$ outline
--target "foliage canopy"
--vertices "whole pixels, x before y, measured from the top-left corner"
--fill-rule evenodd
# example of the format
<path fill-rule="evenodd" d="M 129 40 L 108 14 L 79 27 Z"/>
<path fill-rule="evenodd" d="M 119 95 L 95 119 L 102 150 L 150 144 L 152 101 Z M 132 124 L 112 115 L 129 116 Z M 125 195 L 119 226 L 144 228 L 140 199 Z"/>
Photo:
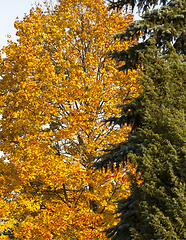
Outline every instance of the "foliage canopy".
<path fill-rule="evenodd" d="M 138 74 L 141 75 L 140 84 L 142 90 L 141 94 L 130 101 L 124 97 L 124 102 L 121 106 L 121 113 L 120 117 L 111 117 L 107 121 L 120 126 L 127 124 L 131 127 L 127 140 L 118 144 L 101 157 L 99 162 L 94 165 L 98 168 L 106 168 L 115 164 L 127 163 L 128 160 L 133 164 L 137 165 L 137 169 L 136 173 L 140 173 L 143 180 L 142 185 L 137 184 L 135 176 L 130 176 L 132 183 L 131 195 L 122 199 L 118 203 L 118 210 L 115 212 L 119 214 L 120 222 L 107 230 L 106 228 L 107 237 L 113 240 L 176 239 L 186 239 L 186 194 L 185 187 L 186 145 L 185 136 L 186 132 L 185 125 L 186 99 L 185 93 L 186 81 L 185 37 L 186 29 L 185 21 L 186 15 L 186 0 L 160 1 L 163 5 L 159 9 L 147 10 L 147 6 L 158 2 L 156 1 L 140 1 L 133 1 L 133 6 L 136 4 L 144 10 L 141 20 L 130 24 L 127 29 L 120 33 L 115 33 L 115 38 L 120 38 L 121 40 L 134 39 L 140 39 L 142 36 L 141 42 L 137 42 L 127 49 L 120 51 L 112 51 L 112 57 L 123 61 L 124 65 L 119 70 L 137 69 L 140 65 L 141 72 Z M 121 0 L 111 4 L 111 7 L 122 6 L 130 2 Z"/>
<path fill-rule="evenodd" d="M 30 10 L 30 14 L 26 15 L 22 21 L 16 20 L 15 25 L 19 39 L 17 44 L 11 41 L 2 51 L 6 56 L 0 60 L 1 117 L 0 148 L 4 155 L 0 158 L 0 179 L 1 183 L 0 196 L 1 211 L 0 216 L 2 220 L 0 230 L 5 231 L 11 228 L 16 239 L 93 239 L 103 235 L 100 230 L 111 225 L 116 221 L 112 215 L 115 205 L 111 202 L 129 193 L 129 180 L 122 184 L 125 177 L 125 172 L 129 170 L 134 171 L 129 163 L 125 170 L 103 173 L 98 173 L 89 167 L 95 162 L 94 156 L 100 154 L 100 149 L 104 148 L 113 143 L 119 142 L 124 140 L 129 128 L 120 129 L 103 124 L 103 119 L 113 115 L 118 116 L 119 111 L 116 106 L 123 95 L 130 96 L 136 96 L 140 90 L 135 71 L 131 71 L 127 74 L 118 71 L 121 62 L 111 61 L 106 53 L 112 49 L 120 50 L 128 48 L 132 43 L 131 41 L 124 42 L 116 41 L 109 37 L 111 33 L 119 31 L 133 20 L 133 15 L 115 11 L 107 12 L 105 1 L 99 0 L 93 3 L 89 0 L 68 0 L 61 1 L 54 9 L 50 9 L 50 5 L 46 6 L 46 10 L 39 6 Z M 0 238 L 9 238 L 6 234 L 0 236 Z"/>

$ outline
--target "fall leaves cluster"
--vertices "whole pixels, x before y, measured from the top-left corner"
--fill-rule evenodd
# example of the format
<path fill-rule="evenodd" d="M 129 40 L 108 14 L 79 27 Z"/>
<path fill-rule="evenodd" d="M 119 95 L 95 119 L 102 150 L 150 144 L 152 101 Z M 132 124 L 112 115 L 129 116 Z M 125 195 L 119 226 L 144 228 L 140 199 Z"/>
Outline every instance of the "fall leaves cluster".
<path fill-rule="evenodd" d="M 106 238 L 100 231 L 112 225 L 116 220 L 113 215 L 115 208 L 113 202 L 129 194 L 130 183 L 127 178 L 127 171 L 136 171 L 130 165 L 118 171 L 97 172 L 91 167 L 97 156 L 102 154 L 101 150 L 109 146 L 124 141 L 128 131 L 128 127 L 118 128 L 105 124 L 103 120 L 111 116 L 117 116 L 120 112 L 116 105 L 125 97 L 137 95 L 140 90 L 134 70 L 127 73 L 117 71 L 121 63 L 111 59 L 108 55 L 109 51 L 126 49 L 133 43 L 111 39 L 110 34 L 122 31 L 133 19 L 133 15 L 120 12 L 107 10 L 106 3 L 102 0 L 62 0 L 51 10 L 50 4 L 43 7 L 38 5 L 30 10 L 30 14 L 26 15 L 22 21 L 15 21 L 15 26 L 17 30 L 18 42 L 9 41 L 8 45 L 2 49 L 2 55 L 0 61 L 0 104 L 1 114 L 0 149 L 3 154 L 0 159 L 0 232 L 6 233 L 9 228 L 16 239 L 102 239 Z M 9 239 L 8 235 L 2 234 L 0 239 Z"/>

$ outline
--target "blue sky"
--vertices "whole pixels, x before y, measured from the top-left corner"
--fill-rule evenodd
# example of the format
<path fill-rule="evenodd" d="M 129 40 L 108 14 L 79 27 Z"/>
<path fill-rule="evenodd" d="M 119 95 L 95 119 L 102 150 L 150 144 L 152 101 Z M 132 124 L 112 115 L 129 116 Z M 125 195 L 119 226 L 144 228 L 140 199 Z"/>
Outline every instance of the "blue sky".
<path fill-rule="evenodd" d="M 36 3 L 41 3 L 44 1 L 42 0 L 0 0 L 0 50 L 3 46 L 7 45 L 7 34 L 10 35 L 11 35 L 11 39 L 14 41 L 16 41 L 16 31 L 14 27 L 14 23 L 16 19 L 17 15 L 21 21 L 25 13 L 29 13 L 29 11 L 35 4 Z M 56 0 L 52 0 L 53 3 L 55 3 L 58 1 Z M 135 19 L 137 16 L 138 15 L 135 15 Z"/>

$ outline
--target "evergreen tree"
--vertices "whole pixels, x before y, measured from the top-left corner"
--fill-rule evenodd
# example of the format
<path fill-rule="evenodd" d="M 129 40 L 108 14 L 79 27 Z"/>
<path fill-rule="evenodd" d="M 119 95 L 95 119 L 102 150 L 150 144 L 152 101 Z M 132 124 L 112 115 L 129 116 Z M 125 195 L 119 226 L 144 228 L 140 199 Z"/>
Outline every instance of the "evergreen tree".
<path fill-rule="evenodd" d="M 185 173 L 186 163 L 186 123 L 185 119 L 186 107 L 186 79 L 185 38 L 186 27 L 185 23 L 186 11 L 186 0 L 160 1 L 162 5 L 160 9 L 149 11 L 146 7 L 157 3 L 157 1 L 142 1 L 138 0 L 138 7 L 144 11 L 143 19 L 132 24 L 128 28 L 125 32 L 115 34 L 115 37 L 119 37 L 125 39 L 131 38 L 136 39 L 143 38 L 143 41 L 124 51 L 111 53 L 113 57 L 123 60 L 124 64 L 120 70 L 136 69 L 140 69 L 142 93 L 137 98 L 131 99 L 125 99 L 123 104 L 119 106 L 122 110 L 120 118 L 112 117 L 106 121 L 121 126 L 125 124 L 132 126 L 131 131 L 126 142 L 122 142 L 111 150 L 107 150 L 96 165 L 98 169 L 124 165 L 128 161 L 137 166 L 137 173 L 141 175 L 143 182 L 139 186 L 137 176 L 129 175 L 132 181 L 131 194 L 127 199 L 123 199 L 118 202 L 118 210 L 120 221 L 117 225 L 105 230 L 108 238 L 115 240 L 133 240 L 170 239 L 181 240 L 186 239 L 186 177 Z M 120 8 L 130 2 L 134 8 L 135 1 L 131 2 L 126 0 L 116 1 L 111 3 L 111 8 L 116 7 Z"/>

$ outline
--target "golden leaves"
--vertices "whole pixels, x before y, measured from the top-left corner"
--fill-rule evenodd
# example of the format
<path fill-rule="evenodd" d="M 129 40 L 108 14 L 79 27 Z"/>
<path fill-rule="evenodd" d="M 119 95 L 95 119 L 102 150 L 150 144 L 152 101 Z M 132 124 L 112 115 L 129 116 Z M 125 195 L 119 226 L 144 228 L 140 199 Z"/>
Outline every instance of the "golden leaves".
<path fill-rule="evenodd" d="M 103 120 L 114 115 L 119 116 L 120 110 L 115 106 L 126 96 L 136 96 L 140 90 L 135 72 L 130 71 L 126 74 L 117 70 L 121 63 L 109 58 L 107 54 L 110 50 L 119 50 L 129 47 L 133 42 L 125 42 L 115 41 L 109 37 L 111 33 L 118 32 L 125 28 L 128 23 L 132 21 L 132 15 L 126 15 L 121 12 L 108 12 L 104 1 L 98 0 L 93 2 L 89 0 L 64 0 L 51 12 L 49 6 L 45 12 L 39 5 L 24 17 L 23 21 L 16 21 L 15 25 L 19 38 L 17 44 L 11 42 L 3 49 L 7 57 L 0 60 L 0 70 L 1 78 L 0 82 L 1 94 L 0 99 L 2 116 L 1 121 L 1 149 L 5 155 L 1 160 L 0 170 L 1 174 L 0 180 L 3 185 L 1 192 L 1 202 L 3 207 L 0 211 L 0 218 L 10 220 L 3 223 L 5 229 L 10 223 L 17 240 L 23 237 L 30 239 L 84 239 L 105 238 L 99 231 L 116 222 L 112 214 L 116 207 L 112 202 L 129 194 L 129 182 L 125 174 L 132 166 L 120 171 L 96 172 L 90 167 L 95 160 L 94 156 L 101 155 L 101 149 L 108 147 L 108 144 L 124 141 L 129 130 L 126 126 L 122 129 L 104 124 Z M 13 223 L 19 223 L 18 227 Z"/>

